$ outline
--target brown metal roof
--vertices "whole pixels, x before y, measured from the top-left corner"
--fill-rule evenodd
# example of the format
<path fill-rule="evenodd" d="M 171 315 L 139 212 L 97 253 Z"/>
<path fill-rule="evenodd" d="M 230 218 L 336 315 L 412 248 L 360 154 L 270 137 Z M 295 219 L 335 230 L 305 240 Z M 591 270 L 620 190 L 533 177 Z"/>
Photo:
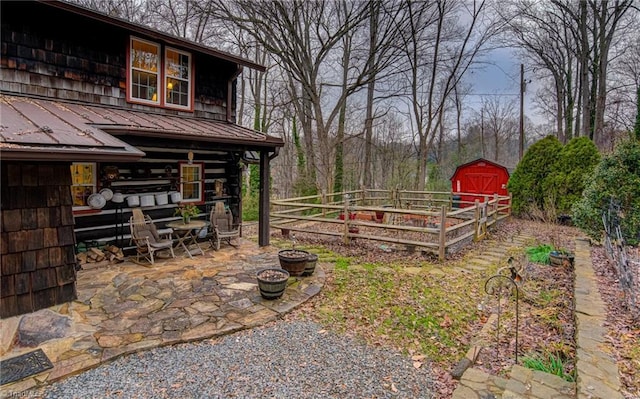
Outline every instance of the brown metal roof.
<path fill-rule="evenodd" d="M 112 135 L 129 134 L 133 135 L 242 145 L 253 149 L 282 147 L 284 143 L 281 139 L 228 122 L 184 116 L 160 114 L 88 104 L 73 103 L 43 99 L 4 95 L 0 95 L 0 148 L 4 159 L 61 159 L 60 154 L 69 154 L 75 160 L 89 156 L 93 160 L 97 156 L 110 160 L 139 159 L 144 153 L 118 139 Z"/>
<path fill-rule="evenodd" d="M 52 101 L 38 100 L 22 97 L 0 95 L 0 148 L 2 160 L 68 160 L 72 161 L 91 160 L 106 160 L 135 161 L 144 156 L 143 152 L 103 131 L 89 125 L 67 110 L 62 104 Z"/>

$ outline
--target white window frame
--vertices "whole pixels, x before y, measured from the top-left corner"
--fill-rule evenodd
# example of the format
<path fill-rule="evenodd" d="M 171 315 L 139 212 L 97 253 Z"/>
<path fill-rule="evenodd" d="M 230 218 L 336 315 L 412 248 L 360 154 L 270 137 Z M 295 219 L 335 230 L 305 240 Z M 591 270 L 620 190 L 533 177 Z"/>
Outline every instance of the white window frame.
<path fill-rule="evenodd" d="M 164 73 L 163 80 L 165 93 L 164 106 L 171 108 L 191 110 L 192 106 L 192 58 L 192 54 L 172 47 L 165 47 L 164 58 Z M 169 71 L 168 52 L 170 51 L 188 57 L 187 70 L 187 79 L 180 77 L 170 75 Z M 167 101 L 173 93 L 169 88 L 169 79 L 185 82 L 187 87 L 187 104 L 183 105 L 171 103 Z"/>
<path fill-rule="evenodd" d="M 180 187 L 179 187 L 182 199 L 182 202 L 189 203 L 202 203 L 204 200 L 204 163 L 197 162 L 189 163 L 184 162 L 180 162 L 179 167 Z M 184 175 L 183 170 L 187 167 L 197 167 L 199 170 L 199 180 L 194 182 L 190 181 L 188 182 L 183 180 Z M 184 187 L 185 183 L 197 184 L 199 189 L 198 192 L 198 198 L 187 199 L 184 192 Z"/>
<path fill-rule="evenodd" d="M 159 106 L 162 102 L 163 85 L 162 84 L 162 65 L 161 61 L 162 57 L 162 53 L 160 44 L 141 39 L 137 37 L 131 36 L 130 39 L 129 49 L 128 78 L 128 96 L 130 101 Z M 155 73 L 156 77 L 156 100 L 137 97 L 134 97 L 134 85 L 133 76 L 134 70 L 152 74 L 154 73 L 154 71 L 150 71 L 143 68 L 135 67 L 133 54 L 134 42 L 139 42 L 156 48 L 157 52 L 156 69 Z"/>
<path fill-rule="evenodd" d="M 72 184 L 70 188 L 71 193 L 72 197 L 72 210 L 85 210 L 94 209 L 87 205 L 75 205 L 75 194 L 74 187 L 91 187 L 91 194 L 96 193 L 97 191 L 97 164 L 90 162 L 73 162 L 71 166 Z M 76 183 L 74 176 L 75 176 L 74 166 L 82 166 L 84 165 L 88 165 L 92 166 L 92 170 L 91 183 Z M 90 194 L 85 197 L 88 198 Z"/>

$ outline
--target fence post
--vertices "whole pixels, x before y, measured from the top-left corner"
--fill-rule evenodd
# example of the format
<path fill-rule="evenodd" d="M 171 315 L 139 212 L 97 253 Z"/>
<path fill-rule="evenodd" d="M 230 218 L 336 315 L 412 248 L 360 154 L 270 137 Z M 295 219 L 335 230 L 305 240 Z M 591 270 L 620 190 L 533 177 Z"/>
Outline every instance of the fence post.
<path fill-rule="evenodd" d="M 494 224 L 497 222 L 498 218 L 499 203 L 498 198 L 499 197 L 497 193 L 494 193 L 494 202 L 495 200 L 494 207 Z"/>
<path fill-rule="evenodd" d="M 349 194 L 346 194 L 342 197 L 344 198 L 343 205 L 344 203 L 343 210 L 344 220 L 343 237 L 343 241 L 345 244 L 349 244 L 350 240 L 348 236 L 349 226 L 350 217 L 349 212 L 349 206 L 350 198 Z"/>
<path fill-rule="evenodd" d="M 322 189 L 321 194 L 321 201 L 322 205 L 327 205 L 327 194 L 325 189 Z M 322 208 L 322 216 L 325 217 L 326 217 L 326 208 Z"/>
<path fill-rule="evenodd" d="M 508 206 L 507 213 L 508 211 L 508 216 L 511 216 L 512 212 L 512 193 L 509 193 Z"/>
<path fill-rule="evenodd" d="M 480 216 L 480 210 L 479 199 L 475 199 L 475 206 L 474 221 L 475 219 L 474 228 L 474 241 L 478 241 L 478 235 Z"/>
<path fill-rule="evenodd" d="M 439 261 L 445 261 L 446 245 L 446 206 L 442 204 L 441 209 L 440 221 L 439 244 Z"/>
<path fill-rule="evenodd" d="M 362 206 L 366 206 L 366 187 L 363 185 L 361 185 L 361 199 L 362 203 L 361 204 Z"/>

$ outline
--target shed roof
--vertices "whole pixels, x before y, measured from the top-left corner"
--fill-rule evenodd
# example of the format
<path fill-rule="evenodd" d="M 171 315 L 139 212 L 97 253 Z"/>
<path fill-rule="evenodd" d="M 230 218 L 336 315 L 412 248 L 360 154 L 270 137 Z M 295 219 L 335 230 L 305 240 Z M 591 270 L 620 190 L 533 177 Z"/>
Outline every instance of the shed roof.
<path fill-rule="evenodd" d="M 253 148 L 272 148 L 284 146 L 282 139 L 227 122 L 186 116 L 161 114 L 89 104 L 77 103 L 28 97 L 0 95 L 0 112 L 2 119 L 0 126 L 0 147 L 3 159 L 76 160 L 100 160 L 127 161 L 140 159 L 145 153 L 113 136 L 128 134 L 161 138 L 214 142 L 224 144 L 238 144 Z"/>
<path fill-rule="evenodd" d="M 478 158 L 478 159 L 468 162 L 458 166 L 457 167 L 450 179 L 451 180 L 453 180 L 457 174 L 459 170 L 466 167 L 467 166 L 481 162 L 484 162 L 493 166 L 504 169 L 508 177 L 510 174 L 508 168 L 495 162 L 482 158 Z"/>

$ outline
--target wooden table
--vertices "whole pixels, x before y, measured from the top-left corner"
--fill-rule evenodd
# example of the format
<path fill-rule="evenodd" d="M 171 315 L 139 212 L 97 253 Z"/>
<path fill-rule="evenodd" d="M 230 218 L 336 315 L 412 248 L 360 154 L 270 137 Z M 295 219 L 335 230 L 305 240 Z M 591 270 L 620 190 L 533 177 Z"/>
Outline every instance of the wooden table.
<path fill-rule="evenodd" d="M 193 257 L 189 248 L 190 245 L 195 245 L 202 255 L 204 255 L 204 251 L 197 242 L 197 237 L 204 228 L 210 225 L 209 222 L 198 220 L 193 220 L 186 224 L 181 220 L 168 223 L 165 226 L 172 228 L 175 236 L 178 241 L 175 248 L 181 246 L 191 259 Z"/>

